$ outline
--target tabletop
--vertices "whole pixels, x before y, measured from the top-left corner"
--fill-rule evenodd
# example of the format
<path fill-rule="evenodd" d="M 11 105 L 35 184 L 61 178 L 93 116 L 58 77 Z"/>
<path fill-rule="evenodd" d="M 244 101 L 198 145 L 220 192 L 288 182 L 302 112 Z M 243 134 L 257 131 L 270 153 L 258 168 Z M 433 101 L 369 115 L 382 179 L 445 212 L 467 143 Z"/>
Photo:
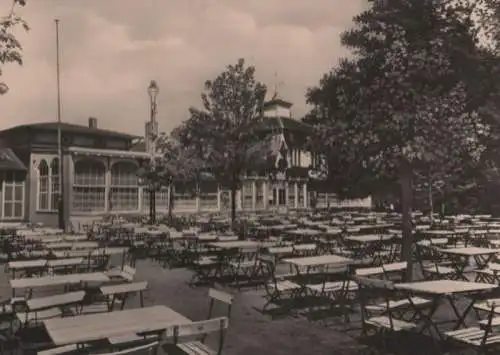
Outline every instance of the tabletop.
<path fill-rule="evenodd" d="M 27 306 L 30 311 L 39 310 L 49 307 L 66 305 L 83 301 L 85 295 L 85 291 L 78 291 L 57 295 L 52 296 L 37 298 L 33 298 L 26 301 Z"/>
<path fill-rule="evenodd" d="M 298 266 L 304 267 L 313 266 L 317 266 L 333 264 L 349 264 L 354 263 L 354 260 L 337 255 L 322 255 L 320 256 L 316 256 L 295 258 L 291 258 L 283 259 L 283 262 Z"/>
<path fill-rule="evenodd" d="M 78 265 L 83 264 L 84 260 L 81 256 L 80 258 L 76 258 L 58 259 L 50 260 L 46 263 L 48 267 L 69 266 Z"/>
<path fill-rule="evenodd" d="M 94 314 L 71 317 L 57 318 L 49 319 L 44 321 L 44 326 L 53 342 L 56 346 L 86 342 L 129 334 L 156 331 L 175 325 L 190 324 L 191 320 L 169 308 L 165 306 L 157 306 Z"/>
<path fill-rule="evenodd" d="M 380 234 L 372 234 L 368 235 L 348 236 L 343 239 L 355 242 L 364 243 L 371 243 L 378 242 L 382 240 L 390 240 L 390 239 L 395 237 L 394 235 L 390 234 L 378 235 Z"/>
<path fill-rule="evenodd" d="M 39 268 L 43 267 L 47 264 L 47 260 L 43 259 L 39 259 L 35 260 L 31 260 L 15 261 L 10 261 L 8 264 L 8 268 L 12 270 L 20 269 L 35 268 Z"/>
<path fill-rule="evenodd" d="M 429 281 L 424 281 L 408 283 L 400 283 L 395 285 L 395 288 L 398 289 L 420 293 L 439 295 L 477 292 L 491 290 L 499 286 L 498 285 L 492 284 L 471 282 L 454 280 L 433 280 Z"/>
<path fill-rule="evenodd" d="M 259 248 L 260 245 L 259 242 L 253 241 L 230 241 L 228 242 L 214 242 L 207 244 L 210 246 L 215 248 L 226 249 L 244 249 Z"/>
<path fill-rule="evenodd" d="M 26 278 L 22 278 L 10 280 L 10 284 L 13 289 L 26 288 L 31 288 L 49 286 L 53 286 L 67 284 L 77 284 L 81 282 L 105 282 L 109 281 L 109 277 L 101 272 L 95 272 L 91 273 L 85 273 L 62 275 L 49 276 Z"/>
<path fill-rule="evenodd" d="M 485 255 L 496 254 L 500 253 L 500 249 L 485 248 L 475 247 L 461 247 L 457 248 L 448 248 L 440 249 L 441 252 L 448 254 L 452 254 L 464 256 L 470 256 Z"/>

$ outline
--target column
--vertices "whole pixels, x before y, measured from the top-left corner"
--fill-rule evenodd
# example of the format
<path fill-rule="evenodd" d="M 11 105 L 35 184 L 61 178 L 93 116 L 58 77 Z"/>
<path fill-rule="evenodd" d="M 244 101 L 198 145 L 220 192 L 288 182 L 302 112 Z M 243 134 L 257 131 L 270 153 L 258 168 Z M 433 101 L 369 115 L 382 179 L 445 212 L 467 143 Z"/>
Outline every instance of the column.
<path fill-rule="evenodd" d="M 138 189 L 138 207 L 139 213 L 142 213 L 143 211 L 143 203 L 144 187 L 142 186 L 141 185 Z"/>
<path fill-rule="evenodd" d="M 242 189 L 238 189 L 236 192 L 236 209 L 238 210 L 242 210 Z"/>
<path fill-rule="evenodd" d="M 63 157 L 63 171 L 59 173 L 61 177 L 64 173 L 63 184 L 64 182 L 64 194 L 62 197 L 63 205 L 64 209 L 63 212 L 64 221 L 66 221 L 66 230 L 71 226 L 71 219 L 73 198 L 74 172 L 74 165 L 73 158 L 70 154 L 66 153 Z"/>
<path fill-rule="evenodd" d="M 196 187 L 195 204 L 195 209 L 198 213 L 199 212 L 201 207 L 200 200 L 200 196 L 201 190 L 197 182 L 195 189 Z"/>
<path fill-rule="evenodd" d="M 262 187 L 263 191 L 263 206 L 264 210 L 266 210 L 268 206 L 268 190 L 267 185 L 268 187 L 268 183 L 267 181 L 263 181 Z"/>
<path fill-rule="evenodd" d="M 304 205 L 303 207 L 306 208 L 308 208 L 308 203 L 307 188 L 307 184 L 306 182 L 303 186 Z"/>
<path fill-rule="evenodd" d="M 296 181 L 294 184 L 294 194 L 295 198 L 294 205 L 294 209 L 297 209 L 299 206 L 299 191 L 298 184 Z"/>
<path fill-rule="evenodd" d="M 109 209 L 109 200 L 111 184 L 111 175 L 110 164 L 109 160 L 107 161 L 106 162 L 105 182 L 105 197 L 104 195 L 105 201 L 105 213 L 110 212 Z"/>
<path fill-rule="evenodd" d="M 217 209 L 220 213 L 221 209 L 221 193 L 220 186 L 218 186 L 217 191 Z"/>
<path fill-rule="evenodd" d="M 252 211 L 254 211 L 256 210 L 257 194 L 256 183 L 254 179 L 252 182 Z"/>

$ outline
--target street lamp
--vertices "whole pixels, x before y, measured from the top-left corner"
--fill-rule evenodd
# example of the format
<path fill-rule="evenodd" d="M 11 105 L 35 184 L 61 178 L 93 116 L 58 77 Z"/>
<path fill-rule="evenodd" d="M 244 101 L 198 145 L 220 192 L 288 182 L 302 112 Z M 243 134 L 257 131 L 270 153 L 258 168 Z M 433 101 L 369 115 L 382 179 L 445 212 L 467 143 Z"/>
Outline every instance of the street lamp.
<path fill-rule="evenodd" d="M 151 170 L 151 173 L 154 174 L 156 167 L 156 142 L 158 135 L 158 125 L 156 120 L 157 110 L 157 103 L 156 99 L 159 92 L 159 88 L 155 80 L 151 80 L 151 81 L 147 90 L 150 98 L 150 118 L 147 141 L 149 142 L 149 154 Z M 149 184 L 149 200 L 150 206 L 149 205 L 150 223 L 155 225 L 156 209 L 156 205 L 155 201 L 156 189 L 153 179 L 150 179 Z"/>

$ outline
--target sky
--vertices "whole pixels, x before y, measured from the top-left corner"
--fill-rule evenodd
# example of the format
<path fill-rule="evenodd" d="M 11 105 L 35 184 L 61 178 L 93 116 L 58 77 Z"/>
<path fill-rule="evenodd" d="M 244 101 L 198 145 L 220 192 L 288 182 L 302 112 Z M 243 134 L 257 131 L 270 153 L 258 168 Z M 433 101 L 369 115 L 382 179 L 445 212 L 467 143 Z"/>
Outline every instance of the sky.
<path fill-rule="evenodd" d="M 18 10 L 31 27 L 30 32 L 15 31 L 24 48 L 24 65 L 20 67 L 14 64 L 4 66 L 2 80 L 8 84 L 10 91 L 0 98 L 0 128 L 35 122 L 48 122 L 57 120 L 55 18 L 60 20 L 62 103 L 62 121 L 86 125 L 89 117 L 97 117 L 99 127 L 140 135 L 144 134 L 144 124 L 149 114 L 149 97 L 146 90 L 151 79 L 156 80 L 160 89 L 158 100 L 158 119 L 161 132 L 168 132 L 188 118 L 188 107 L 202 107 L 200 96 L 205 81 L 216 77 L 227 65 L 236 63 L 239 57 L 256 67 L 256 78 L 268 86 L 268 90 L 271 94 L 277 84 L 282 98 L 294 103 L 292 110 L 294 117 L 301 117 L 307 110 L 305 95 L 307 88 L 316 85 L 321 77 L 349 52 L 340 43 L 340 34 L 352 25 L 352 17 L 364 9 L 367 0 L 28 0 L 26 7 Z M 0 0 L 0 15 L 7 13 L 11 0 Z"/>

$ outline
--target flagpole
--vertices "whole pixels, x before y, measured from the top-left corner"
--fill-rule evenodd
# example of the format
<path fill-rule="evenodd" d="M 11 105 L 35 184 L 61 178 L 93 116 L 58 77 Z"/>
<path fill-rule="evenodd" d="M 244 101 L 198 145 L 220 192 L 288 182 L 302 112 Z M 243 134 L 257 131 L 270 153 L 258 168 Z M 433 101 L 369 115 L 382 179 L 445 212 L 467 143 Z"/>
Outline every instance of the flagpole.
<path fill-rule="evenodd" d="M 66 229 L 66 226 L 64 212 L 64 184 L 63 161 L 62 136 L 61 127 L 62 120 L 61 117 L 61 91 L 60 68 L 60 52 L 59 29 L 59 19 L 55 19 L 56 31 L 56 67 L 57 89 L 57 125 L 58 147 L 58 156 L 59 164 L 58 168 L 59 184 L 58 214 L 59 226 L 60 229 Z"/>

